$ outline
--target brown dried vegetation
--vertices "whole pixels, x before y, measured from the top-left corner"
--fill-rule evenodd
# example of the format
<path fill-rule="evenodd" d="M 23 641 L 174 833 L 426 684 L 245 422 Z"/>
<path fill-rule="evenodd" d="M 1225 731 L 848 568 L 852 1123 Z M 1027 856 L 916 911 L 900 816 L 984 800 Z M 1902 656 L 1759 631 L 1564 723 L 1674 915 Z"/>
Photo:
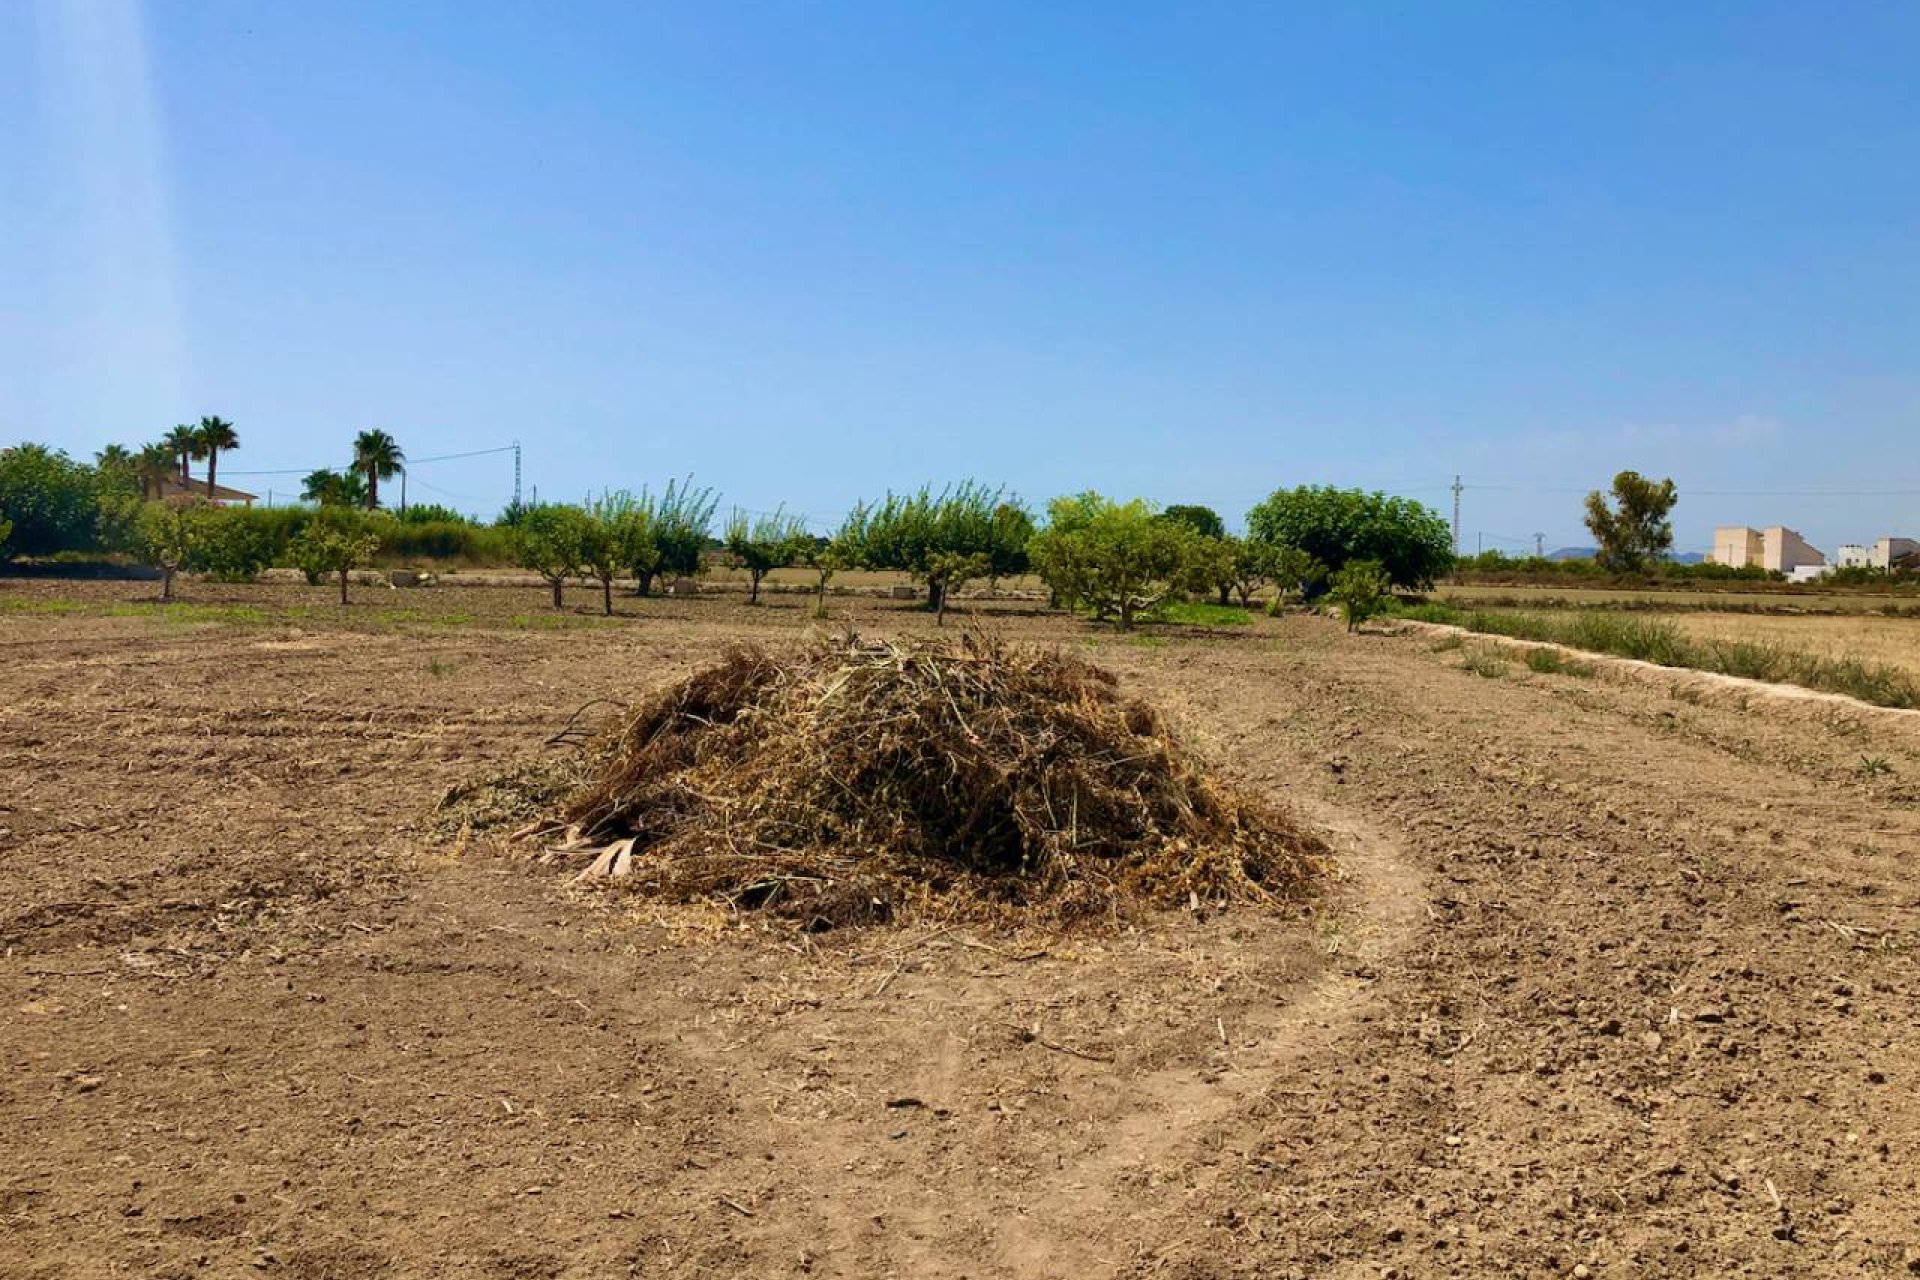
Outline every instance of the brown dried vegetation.
<path fill-rule="evenodd" d="M 1120 918 L 1132 904 L 1210 902 L 1277 904 L 1302 900 L 1326 859 L 1326 846 L 1278 808 L 1223 786 L 1173 737 L 1152 707 L 1121 695 L 1112 673 L 1056 650 L 1012 646 L 975 634 L 951 641 L 872 641 L 849 635 L 777 655 L 755 647 L 732 648 L 717 663 L 651 697 L 588 752 L 585 778 L 518 834 L 549 840 L 564 830 L 560 854 L 593 856 L 583 876 L 621 880 L 650 895 L 681 901 L 715 899 L 822 927 L 931 913 L 979 917 L 1010 909 L 1053 919 Z"/>

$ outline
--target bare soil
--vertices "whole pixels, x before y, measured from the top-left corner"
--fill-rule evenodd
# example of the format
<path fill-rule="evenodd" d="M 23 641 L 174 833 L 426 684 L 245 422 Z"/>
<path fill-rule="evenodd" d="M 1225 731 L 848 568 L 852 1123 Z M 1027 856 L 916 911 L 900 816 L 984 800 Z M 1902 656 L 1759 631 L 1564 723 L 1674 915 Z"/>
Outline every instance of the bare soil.
<path fill-rule="evenodd" d="M 421 821 L 448 785 L 532 754 L 588 698 L 628 700 L 744 637 L 779 644 L 810 626 L 804 598 L 621 601 L 620 619 L 540 615 L 538 592 L 443 587 L 327 607 L 325 588 L 186 586 L 197 611 L 110 610 L 151 585 L 0 582 L 0 1274 L 11 1276 L 959 1276 L 1904 1275 L 1920 1269 L 1920 740 L 1914 719 L 1660 682 L 1463 668 L 1463 652 L 1414 634 L 1350 636 L 1312 617 L 1118 637 L 1023 606 L 981 612 L 979 624 L 1018 638 L 1083 647 L 1202 743 L 1229 776 L 1296 806 L 1335 843 L 1344 873 L 1310 912 L 1168 912 L 1122 933 L 1002 934 L 933 926 L 820 934 L 576 888 L 512 850 L 428 838 Z M 903 605 L 838 601 L 841 618 L 880 635 L 932 625 Z"/>

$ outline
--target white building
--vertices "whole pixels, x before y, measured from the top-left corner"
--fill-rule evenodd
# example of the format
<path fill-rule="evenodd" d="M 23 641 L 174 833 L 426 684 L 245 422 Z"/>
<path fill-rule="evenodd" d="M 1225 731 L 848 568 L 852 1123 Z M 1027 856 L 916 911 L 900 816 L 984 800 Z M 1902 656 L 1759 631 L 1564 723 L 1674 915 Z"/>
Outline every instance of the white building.
<path fill-rule="evenodd" d="M 1773 526 L 1760 530 L 1742 526 L 1715 528 L 1712 550 L 1708 558 L 1711 562 L 1737 568 L 1753 566 L 1794 576 L 1799 581 L 1818 574 L 1796 573 L 1805 570 L 1824 570 L 1827 564 L 1825 554 L 1808 544 L 1797 532 L 1783 526 Z"/>

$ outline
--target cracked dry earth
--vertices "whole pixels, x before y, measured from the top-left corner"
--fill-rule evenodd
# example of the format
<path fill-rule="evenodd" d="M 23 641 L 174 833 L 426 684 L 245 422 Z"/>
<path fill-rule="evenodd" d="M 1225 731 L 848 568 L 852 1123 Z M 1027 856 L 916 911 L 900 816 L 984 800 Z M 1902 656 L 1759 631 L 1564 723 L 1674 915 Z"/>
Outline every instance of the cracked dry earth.
<path fill-rule="evenodd" d="M 590 892 L 492 847 L 435 844 L 415 825 L 446 785 L 530 753 L 586 698 L 620 697 L 688 670 L 733 638 L 783 643 L 807 626 L 794 602 L 626 601 L 621 619 L 528 630 L 529 592 L 442 588 L 328 613 L 301 587 L 189 588 L 197 599 L 247 605 L 233 616 L 106 616 L 136 586 L 2 583 L 0 666 L 0 1273 L 9 1276 L 807 1276 L 1064 1277 L 1909 1275 L 1920 1263 L 1920 718 L 1644 675 L 1538 675 L 1412 634 L 1347 636 L 1311 617 L 1090 643 L 1131 689 L 1170 710 L 1234 778 L 1294 802 L 1341 850 L 1342 876 L 1309 914 L 1172 913 L 1119 935 L 1009 936 L 931 926 L 808 938 Z M 980 623 L 1035 642 L 1090 645 L 1079 623 L 988 610 Z M 869 632 L 925 627 L 922 616 L 873 602 L 840 606 Z"/>

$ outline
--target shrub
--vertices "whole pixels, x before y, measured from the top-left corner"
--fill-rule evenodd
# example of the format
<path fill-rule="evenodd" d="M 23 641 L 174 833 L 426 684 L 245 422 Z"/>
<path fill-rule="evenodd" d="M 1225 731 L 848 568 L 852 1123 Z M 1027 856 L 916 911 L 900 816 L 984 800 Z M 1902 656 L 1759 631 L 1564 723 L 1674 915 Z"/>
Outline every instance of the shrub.
<path fill-rule="evenodd" d="M 271 527 L 244 508 L 221 508 L 207 507 L 198 512 L 196 537 L 186 567 L 225 582 L 251 582 L 275 560 L 278 549 Z"/>
<path fill-rule="evenodd" d="M 1248 513 L 1249 536 L 1273 546 L 1296 548 L 1335 572 L 1356 559 L 1378 562 L 1393 584 L 1423 590 L 1452 567 L 1451 532 L 1444 518 L 1413 500 L 1328 487 L 1305 486 L 1276 492 Z"/>

